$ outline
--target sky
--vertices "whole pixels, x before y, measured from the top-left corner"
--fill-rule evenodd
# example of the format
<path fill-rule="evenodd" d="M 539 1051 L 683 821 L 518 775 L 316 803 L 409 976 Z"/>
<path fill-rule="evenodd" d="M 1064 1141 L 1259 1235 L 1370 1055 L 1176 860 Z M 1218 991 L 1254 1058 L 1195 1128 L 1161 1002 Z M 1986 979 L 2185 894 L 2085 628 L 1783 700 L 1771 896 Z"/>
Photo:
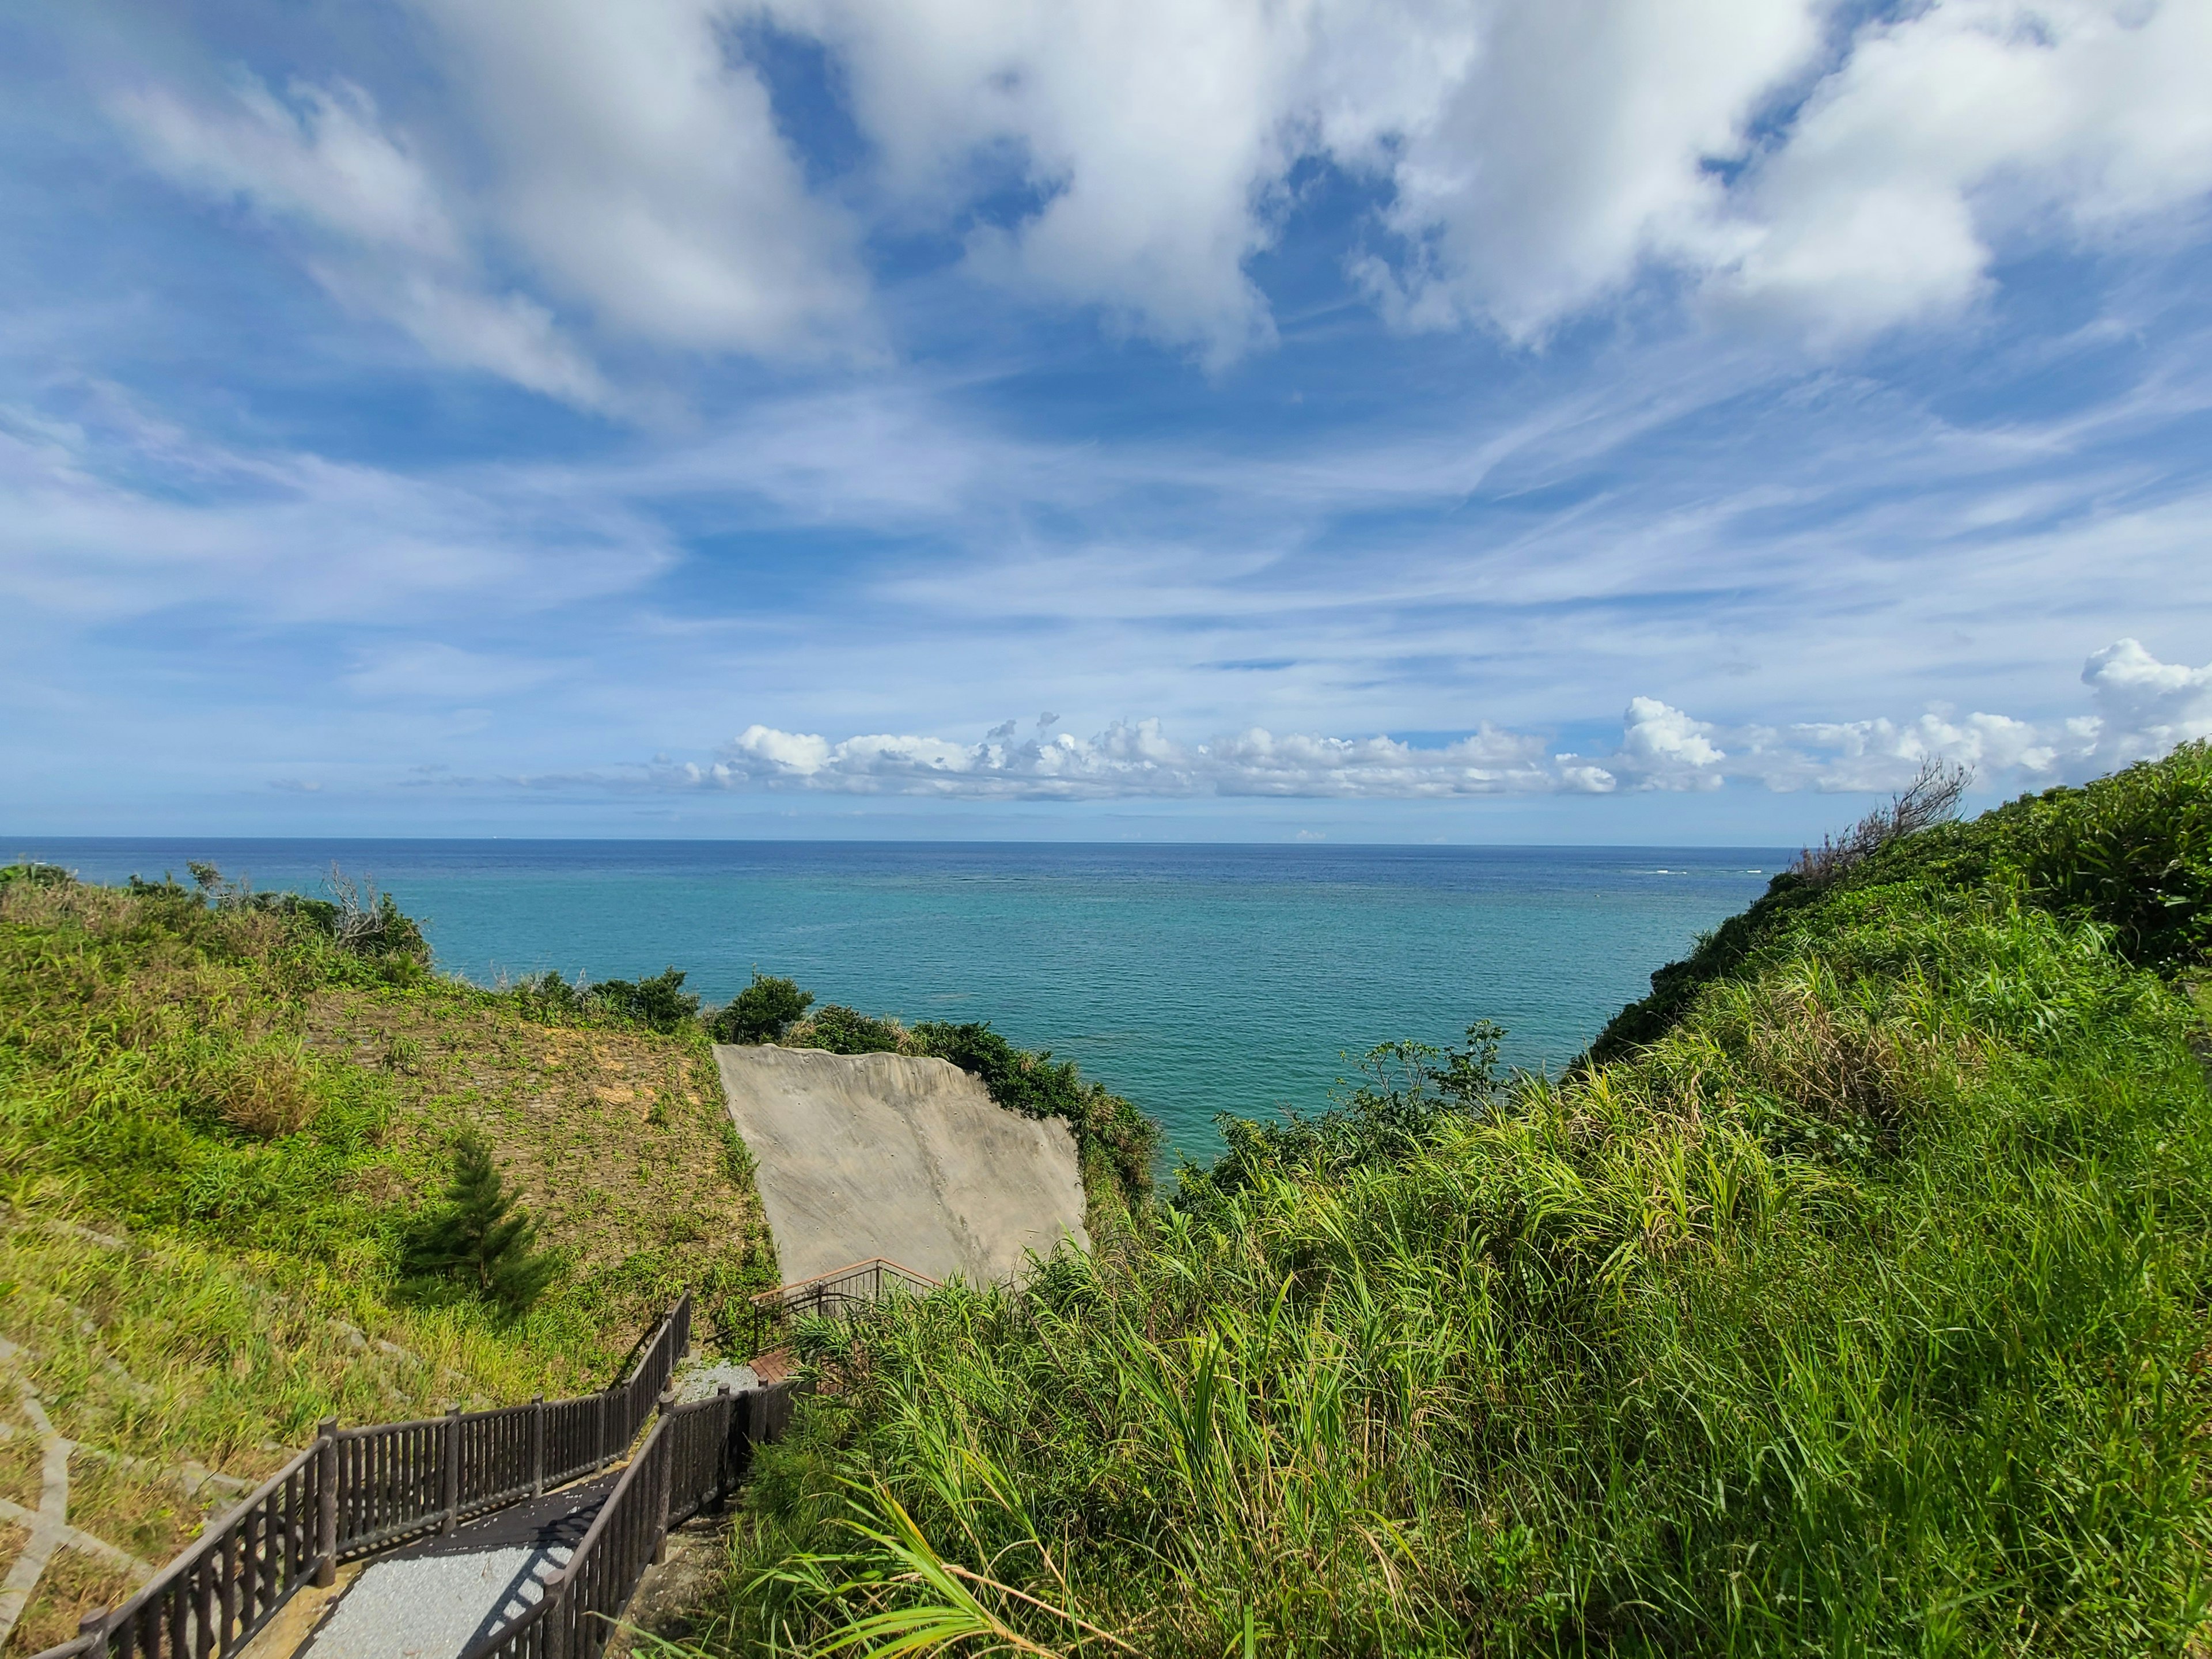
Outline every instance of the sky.
<path fill-rule="evenodd" d="M 1935 757 L 1972 766 L 1977 802 L 2094 776 L 2212 729 L 2212 0 L 625 0 L 0 2 L 0 834 L 825 836 L 1791 844 L 1847 823 Z"/>

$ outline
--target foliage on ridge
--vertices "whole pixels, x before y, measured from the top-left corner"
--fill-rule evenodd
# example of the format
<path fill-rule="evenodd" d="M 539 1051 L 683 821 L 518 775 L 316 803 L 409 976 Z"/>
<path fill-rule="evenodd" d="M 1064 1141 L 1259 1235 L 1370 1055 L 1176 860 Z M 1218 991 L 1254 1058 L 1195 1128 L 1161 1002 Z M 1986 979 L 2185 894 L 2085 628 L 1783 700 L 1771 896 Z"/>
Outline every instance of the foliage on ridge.
<path fill-rule="evenodd" d="M 1474 1044 L 1449 1096 L 1440 1056 L 1370 1083 L 1371 1099 L 1244 1142 L 1101 1252 L 1060 1254 L 1022 1291 L 955 1288 L 803 1335 L 826 1387 L 761 1467 L 707 1646 L 719 1653 L 811 1650 L 1221 1653 L 1727 1652 L 1741 1654 L 2195 1651 L 2212 1598 L 2205 1286 L 2212 1282 L 2212 1111 L 2191 993 L 2207 943 L 2206 752 L 2201 745 L 2101 782 L 1891 840 L 1826 884 L 1784 880 L 1668 982 L 1658 1029 L 1559 1079 L 1494 1079 Z"/>

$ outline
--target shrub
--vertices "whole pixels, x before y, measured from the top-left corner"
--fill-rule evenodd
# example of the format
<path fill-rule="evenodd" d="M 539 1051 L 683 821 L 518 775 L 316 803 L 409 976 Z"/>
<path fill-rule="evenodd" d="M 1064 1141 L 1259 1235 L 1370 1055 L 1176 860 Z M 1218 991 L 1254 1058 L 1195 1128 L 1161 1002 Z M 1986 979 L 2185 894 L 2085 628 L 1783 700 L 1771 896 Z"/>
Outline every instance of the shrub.
<path fill-rule="evenodd" d="M 586 994 L 610 1013 L 665 1034 L 675 1032 L 697 1016 L 701 999 L 681 990 L 686 974 L 671 966 L 658 975 L 635 983 L 621 980 L 606 980 L 592 986 Z"/>
<path fill-rule="evenodd" d="M 882 1052 L 899 1053 L 906 1048 L 907 1034 L 896 1020 L 870 1017 L 842 1005 L 825 1005 L 808 1019 L 791 1028 L 787 1038 L 793 1046 L 817 1048 L 848 1055 Z"/>
<path fill-rule="evenodd" d="M 59 866 L 34 860 L 0 866 L 0 888 L 18 883 L 27 887 L 60 887 L 73 884 L 74 878 L 70 872 Z"/>
<path fill-rule="evenodd" d="M 791 1024 L 803 1018 L 815 999 L 790 978 L 764 975 L 756 969 L 750 982 L 730 1003 L 716 1012 L 708 1021 L 708 1029 L 715 1042 L 733 1044 L 756 1044 L 777 1042 Z"/>
<path fill-rule="evenodd" d="M 1265 1171 L 1292 1170 L 1340 1175 L 1354 1168 L 1407 1157 L 1449 1116 L 1486 1113 L 1505 1094 L 1507 1086 L 1496 1074 L 1504 1029 L 1486 1019 L 1467 1026 L 1464 1045 L 1453 1050 L 1403 1040 L 1370 1049 L 1359 1064 L 1365 1079 L 1350 1087 L 1340 1081 L 1338 1103 L 1311 1117 L 1291 1110 L 1280 1121 L 1255 1121 L 1224 1114 L 1215 1119 L 1228 1149 L 1209 1169 L 1185 1166 L 1179 1200 L 1187 1205 L 1251 1186 Z"/>
<path fill-rule="evenodd" d="M 1080 1124 L 1087 1092 L 1073 1061 L 1054 1062 L 1050 1051 L 1019 1050 L 986 1022 L 956 1024 L 933 1020 L 915 1025 L 908 1035 L 911 1051 L 943 1059 L 980 1078 L 993 1099 L 1001 1106 L 1031 1117 L 1062 1116 Z"/>
<path fill-rule="evenodd" d="M 1808 884 L 1820 886 L 1836 880 L 1893 841 L 1956 817 L 1958 803 L 1973 778 L 1971 768 L 1930 758 L 1923 762 L 1912 782 L 1887 805 L 1868 814 L 1840 838 L 1825 836 L 1820 848 L 1805 848 L 1791 867 L 1792 872 Z"/>

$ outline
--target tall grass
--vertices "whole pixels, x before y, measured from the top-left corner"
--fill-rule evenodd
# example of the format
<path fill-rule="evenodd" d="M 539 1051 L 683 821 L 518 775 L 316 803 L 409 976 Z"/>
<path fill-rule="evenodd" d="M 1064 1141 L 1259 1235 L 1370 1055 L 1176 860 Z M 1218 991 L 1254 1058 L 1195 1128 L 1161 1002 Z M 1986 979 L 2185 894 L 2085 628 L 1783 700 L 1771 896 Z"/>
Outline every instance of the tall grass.
<path fill-rule="evenodd" d="M 1095 1256 L 1062 1252 L 1021 1293 L 957 1287 L 805 1337 L 825 1384 L 789 1443 L 764 1458 L 706 1645 L 719 1651 L 1285 1653 L 1637 1652 L 1881 1654 L 2181 1652 L 2199 1634 L 2211 1596 L 2205 1304 L 2212 1277 L 2212 1097 L 2191 1044 L 2203 1023 L 2182 990 L 2130 959 L 2148 933 L 2042 900 L 2000 859 L 1962 878 L 1959 837 L 1790 911 L 1695 990 L 1656 1041 L 1561 1079 L 1527 1078 L 1469 1109 L 1443 1112 L 1397 1157 L 1240 1164 L 1234 1182 L 1199 1182 Z"/>

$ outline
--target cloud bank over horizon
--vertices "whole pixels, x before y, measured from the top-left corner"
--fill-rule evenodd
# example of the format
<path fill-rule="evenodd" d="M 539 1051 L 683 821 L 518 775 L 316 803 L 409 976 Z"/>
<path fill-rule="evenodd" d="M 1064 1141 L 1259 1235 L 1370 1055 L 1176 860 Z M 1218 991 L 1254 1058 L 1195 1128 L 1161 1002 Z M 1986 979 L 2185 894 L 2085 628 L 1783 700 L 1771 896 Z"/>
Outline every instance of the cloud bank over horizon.
<path fill-rule="evenodd" d="M 973 744 L 914 735 L 860 735 L 836 741 L 754 724 L 719 749 L 712 763 L 662 764 L 654 775 L 672 787 L 797 788 L 839 793 L 980 799 L 1092 799 L 1255 796 L 1338 799 L 1410 799 L 1522 794 L 1713 790 L 1735 780 L 1779 791 L 1881 792 L 1902 787 L 1929 759 L 1966 765 L 1984 789 L 2076 782 L 2212 735 L 2212 669 L 2162 664 L 2130 638 L 2093 653 L 2081 674 L 2096 711 L 2049 726 L 1978 711 L 1960 717 L 1933 709 L 1904 723 L 1881 717 L 1835 723 L 1725 729 L 1645 696 L 1629 702 L 1615 749 L 1601 757 L 1551 751 L 1544 737 L 1487 726 L 1454 742 L 1426 746 L 1381 735 L 1353 739 L 1251 729 L 1190 745 L 1170 738 L 1158 719 L 1115 721 L 1088 741 L 1051 730 L 1059 717 L 1042 715 L 1026 738 L 1010 720 Z"/>

